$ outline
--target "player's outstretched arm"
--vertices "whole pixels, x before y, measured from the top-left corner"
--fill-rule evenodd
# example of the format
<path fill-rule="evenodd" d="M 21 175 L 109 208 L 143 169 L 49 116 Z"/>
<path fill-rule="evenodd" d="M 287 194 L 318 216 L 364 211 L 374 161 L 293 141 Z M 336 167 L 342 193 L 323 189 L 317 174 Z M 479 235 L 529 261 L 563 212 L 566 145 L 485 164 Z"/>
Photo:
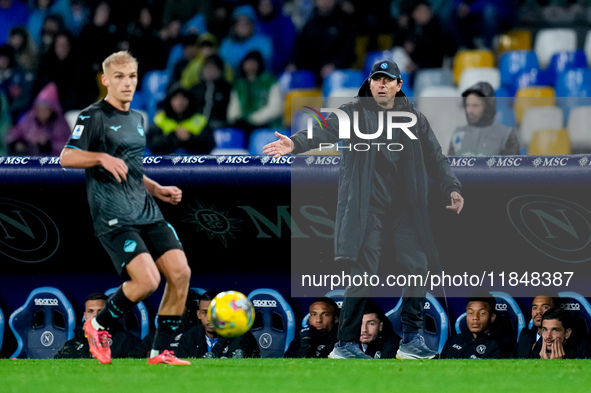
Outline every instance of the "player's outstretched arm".
<path fill-rule="evenodd" d="M 458 192 L 455 191 L 450 194 L 451 201 L 451 205 L 446 207 L 446 209 L 452 210 L 456 211 L 457 214 L 459 214 L 463 208 L 464 203 L 464 199 L 463 198 Z"/>
<path fill-rule="evenodd" d="M 124 161 L 105 153 L 92 152 L 65 147 L 60 154 L 60 162 L 63 167 L 68 167 L 73 168 L 84 169 L 99 165 L 103 166 L 106 170 L 112 174 L 115 179 L 119 182 L 125 181 L 128 170 L 128 168 Z"/>
<path fill-rule="evenodd" d="M 144 183 L 147 190 L 151 195 L 165 202 L 175 205 L 181 202 L 182 198 L 182 190 L 175 186 L 161 186 L 160 184 L 144 175 Z"/>
<path fill-rule="evenodd" d="M 293 151 L 294 147 L 293 141 L 288 137 L 277 132 L 274 133 L 279 139 L 278 141 L 272 142 L 268 144 L 263 147 L 263 154 L 269 155 L 274 157 L 274 158 L 282 156 L 289 154 Z"/>

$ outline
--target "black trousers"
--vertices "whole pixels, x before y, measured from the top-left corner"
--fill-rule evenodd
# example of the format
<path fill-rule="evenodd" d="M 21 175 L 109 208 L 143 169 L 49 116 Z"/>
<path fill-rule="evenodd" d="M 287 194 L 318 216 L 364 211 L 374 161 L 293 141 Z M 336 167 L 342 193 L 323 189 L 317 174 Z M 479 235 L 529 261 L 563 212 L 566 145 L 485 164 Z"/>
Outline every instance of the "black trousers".
<path fill-rule="evenodd" d="M 415 274 L 426 275 L 428 262 L 422 247 L 416 230 L 408 214 L 404 211 L 394 216 L 369 213 L 365 236 L 357 261 L 351 268 L 350 276 L 366 274 L 370 275 L 377 274 L 380 258 L 386 263 L 398 263 L 405 274 Z M 363 315 L 371 290 L 371 286 L 349 286 L 346 290 L 339 323 L 338 339 L 344 341 L 355 341 L 359 339 Z M 418 286 L 408 286 L 403 289 L 401 317 L 403 325 L 403 332 L 408 333 L 417 332 L 423 325 L 422 314 L 427 288 Z M 392 246 L 393 255 L 381 255 L 386 245 Z"/>

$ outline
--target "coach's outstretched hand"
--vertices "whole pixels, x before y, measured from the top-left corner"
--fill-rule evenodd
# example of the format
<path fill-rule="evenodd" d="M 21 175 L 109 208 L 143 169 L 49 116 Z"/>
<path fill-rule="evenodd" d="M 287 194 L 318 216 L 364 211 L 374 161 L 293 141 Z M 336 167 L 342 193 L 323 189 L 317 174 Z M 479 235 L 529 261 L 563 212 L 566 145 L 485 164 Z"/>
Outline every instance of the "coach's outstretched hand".
<path fill-rule="evenodd" d="M 451 205 L 446 207 L 446 209 L 452 210 L 456 211 L 457 214 L 459 214 L 463 208 L 464 203 L 464 199 L 463 198 L 459 193 L 454 191 L 450 195 L 451 201 Z"/>
<path fill-rule="evenodd" d="M 274 158 L 282 156 L 289 154 L 293 151 L 294 146 L 292 140 L 288 137 L 277 132 L 274 133 L 279 139 L 279 140 L 268 144 L 263 147 L 263 154 L 269 155 L 274 157 Z"/>

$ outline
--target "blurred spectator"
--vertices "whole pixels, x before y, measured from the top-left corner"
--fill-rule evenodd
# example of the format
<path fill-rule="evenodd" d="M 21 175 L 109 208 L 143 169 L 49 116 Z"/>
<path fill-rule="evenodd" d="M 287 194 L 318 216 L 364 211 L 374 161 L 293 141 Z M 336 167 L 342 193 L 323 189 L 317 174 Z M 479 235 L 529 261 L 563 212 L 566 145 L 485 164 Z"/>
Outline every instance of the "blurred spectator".
<path fill-rule="evenodd" d="M 496 304 L 495 300 L 491 295 L 480 297 L 469 297 L 466 307 L 466 316 L 465 320 L 468 329 L 464 332 L 451 337 L 446 343 L 440 357 L 446 359 L 497 359 L 508 358 L 509 352 L 504 340 L 497 332 L 494 326 L 494 322 L 496 318 L 496 312 L 495 310 Z"/>
<path fill-rule="evenodd" d="M 219 42 L 228 35 L 232 26 L 232 14 L 236 3 L 232 0 L 220 0 L 215 2 L 210 12 L 206 14 L 206 20 L 207 32 L 213 34 Z"/>
<path fill-rule="evenodd" d="M 29 11 L 26 5 L 17 0 L 0 0 L 0 45 L 7 43 L 9 33 L 13 27 L 20 25 L 27 25 L 29 17 Z"/>
<path fill-rule="evenodd" d="M 519 137 L 515 129 L 495 122 L 496 106 L 495 91 L 488 82 L 478 82 L 462 93 L 464 100 L 464 106 L 468 125 L 459 127 L 452 133 L 448 155 L 480 156 L 485 155 L 518 155 L 520 151 Z"/>
<path fill-rule="evenodd" d="M 164 24 L 168 24 L 170 21 L 179 20 L 182 24 L 188 21 L 196 15 L 200 13 L 207 13 L 211 9 L 213 0 L 201 0 L 197 1 L 193 0 L 166 0 L 163 11 L 162 20 Z"/>
<path fill-rule="evenodd" d="M 89 23 L 85 25 L 80 35 L 80 45 L 77 57 L 85 63 L 90 65 L 92 71 L 95 75 L 102 70 L 102 61 L 117 49 L 117 44 L 119 40 L 119 33 L 115 24 L 113 23 L 111 15 L 111 8 L 108 2 L 102 0 L 94 9 Z"/>
<path fill-rule="evenodd" d="M 258 51 L 261 55 L 266 65 L 270 65 L 273 54 L 273 45 L 270 38 L 260 33 L 256 14 L 253 8 L 246 4 L 235 9 L 232 16 L 234 22 L 229 36 L 222 40 L 219 55 L 227 62 L 231 65 L 234 70 L 237 70 L 241 62 L 248 53 L 254 51 Z"/>
<path fill-rule="evenodd" d="M 191 89 L 196 98 L 197 111 L 202 114 L 208 119 L 208 123 L 213 130 L 227 126 L 227 112 L 232 86 L 224 78 L 224 65 L 223 61 L 219 56 L 214 54 L 206 58 L 203 64 L 201 74 L 201 81 Z"/>
<path fill-rule="evenodd" d="M 60 351 L 55 355 L 55 359 L 89 359 L 94 357 L 90 353 L 88 341 L 82 328 L 82 323 L 74 331 L 74 338 L 66 342 Z M 139 344 L 140 340 L 128 331 L 120 324 L 118 327 L 109 331 L 111 336 L 109 345 L 111 349 L 111 354 L 113 358 L 124 358 L 128 356 L 129 352 Z M 85 303 L 84 321 L 91 320 L 105 305 L 108 298 L 104 293 L 92 293 L 87 296 Z"/>
<path fill-rule="evenodd" d="M 410 67 L 407 67 L 406 72 L 413 72 L 418 68 L 439 68 L 443 66 L 443 60 L 446 55 L 451 56 L 455 53 L 456 48 L 451 39 L 443 30 L 440 25 L 438 20 L 434 18 L 432 10 L 427 1 L 423 0 L 416 1 L 410 12 L 410 18 L 406 27 L 402 29 L 395 44 L 403 47 L 404 50 L 411 60 Z"/>
<path fill-rule="evenodd" d="M 535 353 L 534 348 L 541 337 L 542 319 L 545 312 L 552 308 L 560 307 L 560 299 L 556 296 L 547 296 L 541 295 L 535 297 L 532 302 L 531 311 L 532 320 L 533 324 L 531 329 L 525 327 L 521 332 L 517 344 L 516 343 L 512 357 L 517 358 L 533 358 L 539 355 L 539 349 Z"/>
<path fill-rule="evenodd" d="M 452 18 L 457 29 L 455 33 L 457 43 L 460 47 L 471 48 L 477 47 L 475 38 L 482 38 L 485 48 L 492 48 L 494 36 L 502 32 L 510 29 L 514 24 L 516 20 L 515 6 L 513 0 L 454 0 Z"/>
<path fill-rule="evenodd" d="M 375 358 L 385 358 L 383 359 L 395 358 L 399 347 L 400 338 L 394 333 L 392 325 L 379 306 L 369 302 L 365 309 L 362 321 L 360 337 L 360 346 L 364 353 Z"/>
<path fill-rule="evenodd" d="M 59 156 L 70 135 L 70 128 L 63 114 L 59 101 L 57 88 L 55 84 L 50 83 L 41 91 L 35 100 L 32 107 L 18 122 L 9 132 L 6 138 L 6 142 L 8 149 L 10 155 L 44 155 Z"/>
<path fill-rule="evenodd" d="M 147 145 L 153 154 L 158 155 L 181 153 L 194 155 L 201 154 L 208 154 L 215 145 L 213 132 L 207 123 L 207 118 L 196 111 L 196 100 L 192 93 L 180 85 L 175 85 L 170 89 L 162 103 L 164 109 L 157 112 L 154 118 L 154 124 L 149 125 L 147 137 Z"/>
<path fill-rule="evenodd" d="M 97 99 L 99 92 L 94 73 L 91 71 L 89 66 L 81 62 L 73 48 L 72 38 L 65 32 L 57 35 L 49 51 L 40 58 L 40 65 L 35 84 L 35 91 L 39 91 L 46 85 L 51 82 L 56 83 L 58 90 L 61 104 L 64 112 L 71 110 L 84 108 L 89 105 Z"/>
<path fill-rule="evenodd" d="M 319 297 L 314 300 L 309 308 L 309 313 L 308 326 L 302 327 L 300 334 L 296 335 L 284 355 L 285 358 L 327 358 L 337 341 L 337 334 L 339 319 L 339 307 L 333 299 L 326 297 Z"/>
<path fill-rule="evenodd" d="M 129 50 L 135 57 L 139 59 L 140 64 L 138 77 L 140 81 L 147 71 L 158 69 L 164 69 L 168 58 L 163 55 L 168 52 L 166 47 L 162 40 L 158 35 L 158 24 L 154 17 L 152 9 L 148 6 L 144 6 L 140 8 L 137 20 L 130 22 L 127 27 L 127 39 L 129 43 Z"/>
<path fill-rule="evenodd" d="M 209 290 L 200 297 L 198 310 L 196 314 L 200 321 L 181 334 L 177 335 L 170 349 L 174 351 L 176 356 L 181 357 L 206 358 L 260 358 L 260 350 L 253 334 L 249 331 L 241 336 L 233 338 L 227 338 L 219 336 L 216 332 L 207 315 L 208 307 L 217 294 L 217 291 Z"/>
<path fill-rule="evenodd" d="M 31 13 L 27 26 L 36 44 L 41 46 L 41 31 L 46 18 L 50 15 L 54 15 L 58 16 L 67 30 L 75 35 L 79 34 L 84 23 L 86 23 L 89 12 L 87 7 L 83 3 L 84 0 L 30 0 L 29 5 Z"/>
<path fill-rule="evenodd" d="M 234 83 L 230 98 L 227 117 L 230 124 L 242 129 L 248 134 L 256 128 L 262 127 L 269 128 L 281 127 L 283 106 L 279 84 L 276 77 L 265 70 L 263 58 L 259 52 L 251 52 L 245 56 L 240 65 L 239 70 L 240 76 Z"/>
<path fill-rule="evenodd" d="M 273 46 L 273 52 L 271 64 L 271 70 L 275 75 L 279 75 L 285 68 L 290 60 L 295 43 L 296 33 L 295 27 L 291 19 L 282 12 L 282 0 L 258 0 L 257 11 L 259 19 L 261 33 L 271 38 Z"/>
<path fill-rule="evenodd" d="M 49 48 L 53 45 L 54 40 L 58 33 L 64 32 L 66 30 L 62 19 L 59 15 L 48 15 L 44 20 L 42 25 L 40 34 L 41 34 L 39 43 L 38 52 L 40 56 L 48 52 Z"/>
<path fill-rule="evenodd" d="M 0 156 L 3 156 L 7 154 L 7 150 L 5 144 L 5 138 L 12 125 L 11 119 L 8 110 L 8 105 L 6 97 L 4 93 L 0 91 Z"/>
<path fill-rule="evenodd" d="M 205 59 L 214 54 L 218 54 L 218 42 L 215 36 L 209 33 L 202 33 L 197 40 L 198 53 L 185 68 L 182 72 L 180 81 L 183 86 L 187 88 L 191 88 L 199 82 L 202 74 L 201 70 Z M 233 72 L 232 68 L 228 63 L 224 63 L 224 71 L 223 75 L 225 80 L 229 82 L 233 81 Z"/>
<path fill-rule="evenodd" d="M 10 31 L 8 43 L 14 50 L 15 56 L 15 61 L 20 68 L 34 72 L 37 67 L 38 57 L 36 45 L 26 28 L 22 26 L 17 26 Z"/>
<path fill-rule="evenodd" d="M 166 61 L 173 47 L 181 42 L 181 24 L 180 20 L 176 19 L 170 21 L 162 26 L 159 32 L 159 36 L 162 41 L 164 45 L 164 52 L 159 55 L 163 57 L 164 64 L 166 64 Z"/>
<path fill-rule="evenodd" d="M 549 359 L 587 359 L 591 357 L 591 346 L 588 339 L 583 332 L 574 330 L 572 318 L 566 310 L 559 308 L 551 308 L 545 312 L 542 318 L 541 333 L 542 339 L 537 342 L 534 348 L 534 358 Z"/>
<path fill-rule="evenodd" d="M 90 14 L 90 10 L 86 4 L 84 0 L 70 0 L 70 10 L 71 12 L 70 19 L 66 21 L 67 27 L 69 31 L 73 36 L 78 37 L 80 34 L 84 26 L 88 21 Z"/>
<path fill-rule="evenodd" d="M 181 82 L 181 77 L 184 71 L 191 62 L 198 57 L 200 53 L 199 49 L 198 40 L 198 35 L 191 33 L 186 35 L 181 38 L 182 52 L 182 57 L 176 61 L 172 69 L 169 86 Z"/>
<path fill-rule="evenodd" d="M 15 124 L 21 114 L 28 110 L 32 99 L 32 92 L 34 79 L 34 75 L 30 72 L 19 67 L 16 63 L 14 56 L 14 49 L 8 45 L 0 46 L 0 91 L 4 92 L 8 101 L 8 110 L 10 114 L 12 123 Z"/>
<path fill-rule="evenodd" d="M 312 70 L 317 76 L 319 83 L 329 74 L 336 69 L 343 69 L 350 68 L 355 59 L 354 46 L 354 38 L 349 28 L 351 21 L 337 6 L 336 0 L 315 0 L 316 7 L 312 16 L 296 39 L 296 44 L 294 56 L 294 64 L 296 68 Z M 287 70 L 295 70 L 293 66 Z"/>
<path fill-rule="evenodd" d="M 313 12 L 313 0 L 285 0 L 283 8 L 285 12 L 290 18 L 293 22 L 298 32 L 302 30 L 305 24 L 310 18 Z"/>

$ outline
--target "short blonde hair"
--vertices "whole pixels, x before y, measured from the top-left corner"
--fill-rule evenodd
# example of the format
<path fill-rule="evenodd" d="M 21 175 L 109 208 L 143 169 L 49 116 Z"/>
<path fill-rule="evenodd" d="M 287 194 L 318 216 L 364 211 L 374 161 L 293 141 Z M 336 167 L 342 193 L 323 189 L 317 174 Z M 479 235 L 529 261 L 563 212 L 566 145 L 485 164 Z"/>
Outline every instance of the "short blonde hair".
<path fill-rule="evenodd" d="M 137 60 L 127 51 L 120 51 L 112 54 L 105 59 L 102 64 L 103 71 L 105 74 L 112 64 L 122 65 L 130 63 L 135 63 L 137 66 Z"/>

